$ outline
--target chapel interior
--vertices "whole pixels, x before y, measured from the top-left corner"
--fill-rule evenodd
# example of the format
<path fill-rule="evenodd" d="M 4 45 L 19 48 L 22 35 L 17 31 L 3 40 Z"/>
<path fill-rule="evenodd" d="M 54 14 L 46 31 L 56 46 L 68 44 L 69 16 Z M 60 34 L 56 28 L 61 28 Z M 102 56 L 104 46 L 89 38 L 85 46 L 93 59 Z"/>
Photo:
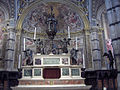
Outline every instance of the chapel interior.
<path fill-rule="evenodd" d="M 120 29 L 120 0 L 0 0 L 0 90 L 120 90 Z"/>

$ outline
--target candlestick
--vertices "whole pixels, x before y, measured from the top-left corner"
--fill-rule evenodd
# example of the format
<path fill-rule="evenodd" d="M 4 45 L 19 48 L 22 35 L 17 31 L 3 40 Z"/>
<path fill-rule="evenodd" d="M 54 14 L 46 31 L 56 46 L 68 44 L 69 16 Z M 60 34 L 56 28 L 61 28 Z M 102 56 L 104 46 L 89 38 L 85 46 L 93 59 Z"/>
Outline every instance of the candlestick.
<path fill-rule="evenodd" d="M 70 38 L 70 27 L 68 25 L 68 38 Z"/>
<path fill-rule="evenodd" d="M 76 51 L 78 49 L 77 42 L 77 36 L 76 39 Z"/>
<path fill-rule="evenodd" d="M 36 38 L 36 28 L 35 26 L 34 35 L 34 41 Z"/>
<path fill-rule="evenodd" d="M 20 69 L 21 63 L 21 55 L 19 55 L 18 67 L 18 69 Z"/>
<path fill-rule="evenodd" d="M 85 68 L 85 64 L 84 53 L 83 54 L 83 68 Z"/>
<path fill-rule="evenodd" d="M 24 39 L 24 52 L 25 50 L 25 37 Z"/>

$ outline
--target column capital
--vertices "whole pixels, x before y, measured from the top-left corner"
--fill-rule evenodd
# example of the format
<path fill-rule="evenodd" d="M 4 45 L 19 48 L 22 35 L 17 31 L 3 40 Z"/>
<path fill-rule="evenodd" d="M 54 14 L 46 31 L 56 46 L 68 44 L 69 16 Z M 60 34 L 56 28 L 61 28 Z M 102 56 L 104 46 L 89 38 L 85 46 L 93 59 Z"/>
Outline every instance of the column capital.
<path fill-rule="evenodd" d="M 85 30 L 85 35 L 90 35 L 90 30 Z"/>
<path fill-rule="evenodd" d="M 14 18 L 10 18 L 7 22 L 7 29 L 9 30 L 10 29 L 14 29 L 15 27 L 15 22 Z"/>
<path fill-rule="evenodd" d="M 91 34 L 93 32 L 97 32 L 98 33 L 102 31 L 103 29 L 97 26 L 92 26 L 90 29 Z"/>

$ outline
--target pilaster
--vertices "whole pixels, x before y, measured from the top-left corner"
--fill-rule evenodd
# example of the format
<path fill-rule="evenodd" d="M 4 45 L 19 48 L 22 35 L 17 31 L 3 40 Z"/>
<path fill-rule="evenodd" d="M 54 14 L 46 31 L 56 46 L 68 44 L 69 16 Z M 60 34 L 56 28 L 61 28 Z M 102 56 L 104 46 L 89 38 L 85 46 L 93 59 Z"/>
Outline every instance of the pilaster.
<path fill-rule="evenodd" d="M 21 57 L 20 59 L 19 56 L 20 54 L 21 56 L 21 46 L 22 48 L 21 41 L 21 32 L 18 31 L 16 34 L 16 38 L 15 47 L 15 59 L 16 61 L 14 63 L 14 68 L 17 69 L 18 67 L 18 63 L 22 64 L 21 63 Z M 19 58 L 20 60 L 20 61 L 19 63 Z M 19 68 L 20 68 L 20 67 L 19 66 Z"/>
<path fill-rule="evenodd" d="M 101 68 L 101 52 L 100 47 L 98 34 L 99 28 L 96 26 L 92 26 L 91 31 L 91 45 L 92 51 L 91 49 L 92 54 L 92 58 L 93 62 L 92 66 L 94 70 L 100 70 Z"/>
<path fill-rule="evenodd" d="M 90 37 L 90 30 L 85 30 L 85 38 L 84 36 L 85 44 L 85 57 L 86 55 L 85 60 L 85 64 L 87 65 L 85 65 L 87 69 L 93 68 L 92 67 L 92 60 L 91 56 L 92 58 L 91 50 Z"/>
<path fill-rule="evenodd" d="M 5 67 L 5 58 L 6 48 L 7 38 L 7 34 L 9 33 L 4 33 L 3 36 L 2 45 L 1 52 L 1 56 L 0 65 L 0 69 L 3 69 L 4 71 Z"/>
<path fill-rule="evenodd" d="M 9 35 L 8 33 L 7 43 L 6 48 L 7 46 L 6 51 L 6 56 L 5 61 L 6 59 L 5 64 L 6 64 L 5 67 L 6 65 L 6 70 L 10 70 L 11 71 L 13 69 L 14 63 L 15 47 L 15 40 L 16 36 L 15 38 L 15 32 L 13 32 L 10 28 L 9 30 Z"/>
<path fill-rule="evenodd" d="M 112 40 L 113 49 L 114 53 L 114 57 L 115 59 L 116 65 L 118 72 L 117 83 L 118 81 L 118 90 L 120 90 L 120 29 L 119 31 L 120 27 L 120 1 L 118 0 L 113 0 L 115 1 L 109 0 L 105 0 L 107 11 L 108 18 L 109 22 L 110 36 Z"/>
<path fill-rule="evenodd" d="M 16 33 L 14 28 L 15 26 L 14 19 L 11 18 L 9 21 L 7 28 L 8 35 L 7 36 L 6 50 L 6 51 L 5 55 L 6 53 L 5 58 L 5 69 L 8 71 L 12 71 L 14 69 L 14 65 L 15 57 L 14 59 L 15 55 L 15 45 L 16 37 Z"/>

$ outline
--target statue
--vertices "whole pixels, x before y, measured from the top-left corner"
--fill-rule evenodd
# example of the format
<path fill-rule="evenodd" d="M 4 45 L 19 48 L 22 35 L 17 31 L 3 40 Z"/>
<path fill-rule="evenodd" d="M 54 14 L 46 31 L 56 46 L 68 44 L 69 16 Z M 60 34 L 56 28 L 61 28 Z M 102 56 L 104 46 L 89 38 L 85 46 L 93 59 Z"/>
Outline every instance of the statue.
<path fill-rule="evenodd" d="M 73 48 L 72 49 L 70 52 L 71 56 L 70 57 L 72 60 L 72 64 L 76 65 L 78 63 L 77 54 L 78 50 L 77 50 Z"/>
<path fill-rule="evenodd" d="M 38 38 L 35 42 L 37 43 L 35 43 L 36 45 L 36 52 L 39 53 L 44 54 L 44 52 L 43 41 L 42 41 L 39 39 Z"/>
<path fill-rule="evenodd" d="M 107 57 L 109 60 L 109 64 L 110 62 L 109 67 L 111 69 L 113 69 L 113 64 L 114 64 L 113 60 L 114 60 L 111 50 L 109 50 L 108 53 L 104 53 L 103 57 L 104 56 L 108 56 Z"/>
<path fill-rule="evenodd" d="M 70 41 L 71 39 L 66 40 L 66 38 L 64 38 L 62 42 L 61 40 L 62 44 L 62 52 L 64 53 L 68 53 L 67 45 L 70 45 Z"/>
<path fill-rule="evenodd" d="M 28 49 L 24 51 L 24 53 L 25 57 L 23 61 L 23 65 L 32 65 L 33 61 L 33 55 L 32 57 L 33 53 L 32 50 Z"/>

